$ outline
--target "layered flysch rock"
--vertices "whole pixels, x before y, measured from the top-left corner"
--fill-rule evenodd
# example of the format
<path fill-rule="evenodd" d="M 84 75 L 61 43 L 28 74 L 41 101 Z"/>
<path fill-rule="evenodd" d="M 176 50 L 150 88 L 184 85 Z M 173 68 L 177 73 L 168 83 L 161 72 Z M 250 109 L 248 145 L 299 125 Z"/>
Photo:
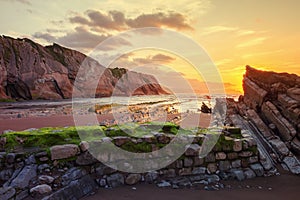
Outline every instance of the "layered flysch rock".
<path fill-rule="evenodd" d="M 25 100 L 36 99 L 56 99 L 71 98 L 72 96 L 74 82 L 79 69 L 83 62 L 96 68 L 103 75 L 100 77 L 87 77 L 74 88 L 75 96 L 89 96 L 104 97 L 111 96 L 116 86 L 119 87 L 113 95 L 149 95 L 166 94 L 167 92 L 163 90 L 156 80 L 153 76 L 134 72 L 123 69 L 108 69 L 103 67 L 96 61 L 77 51 L 65 48 L 57 44 L 45 47 L 28 39 L 16 39 L 5 36 L 0 36 L 0 98 L 25 99 Z M 97 87 L 96 91 L 89 91 L 89 87 L 93 81 L 97 81 Z M 120 78 L 122 83 L 118 83 Z"/>
<path fill-rule="evenodd" d="M 279 161 L 285 163 L 288 169 L 294 173 L 300 174 L 300 163 L 297 158 L 300 153 L 300 77 L 294 74 L 269 72 L 257 70 L 249 66 L 246 66 L 246 72 L 244 76 L 243 82 L 244 96 L 239 97 L 239 102 L 233 105 L 232 100 L 227 102 L 232 105 L 230 107 L 232 113 L 236 112 L 250 121 L 259 131 L 262 137 L 273 149 L 278 156 Z"/>

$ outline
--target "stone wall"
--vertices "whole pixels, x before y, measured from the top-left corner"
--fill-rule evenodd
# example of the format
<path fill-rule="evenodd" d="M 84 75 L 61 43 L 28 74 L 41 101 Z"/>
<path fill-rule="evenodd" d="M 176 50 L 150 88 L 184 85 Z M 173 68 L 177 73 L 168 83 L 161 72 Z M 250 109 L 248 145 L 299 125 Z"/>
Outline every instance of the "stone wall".
<path fill-rule="evenodd" d="M 225 186 L 219 180 L 235 179 L 242 180 L 266 175 L 268 173 L 261 164 L 261 159 L 256 142 L 250 135 L 244 132 L 237 138 L 233 132 L 241 132 L 236 127 L 222 132 L 217 143 L 207 156 L 203 157 L 199 157 L 199 150 L 202 148 L 204 139 L 209 136 L 202 135 L 196 136 L 191 144 L 187 146 L 184 154 L 170 165 L 158 170 L 145 173 L 125 173 L 108 167 L 96 159 L 89 153 L 90 143 L 86 142 L 82 142 L 78 145 L 74 144 L 69 144 L 52 146 L 49 151 L 42 151 L 27 153 L 12 153 L 0 152 L 0 192 L 1 200 L 12 199 L 16 199 L 20 200 L 31 196 L 36 199 L 78 199 L 92 193 L 97 187 L 104 187 L 108 188 L 123 185 L 133 185 L 139 183 L 148 183 L 157 184 L 158 187 L 170 187 L 175 188 L 184 187 L 201 186 L 208 190 L 218 189 Z M 149 139 L 149 137 L 134 138 L 122 137 L 103 138 L 100 143 L 108 140 L 113 141 L 118 147 L 126 149 L 126 144 L 141 144 L 152 147 L 146 151 L 153 151 L 157 150 L 157 146 L 166 145 L 174 136 L 159 134 Z M 112 155 L 108 152 L 104 152 L 109 160 Z"/>

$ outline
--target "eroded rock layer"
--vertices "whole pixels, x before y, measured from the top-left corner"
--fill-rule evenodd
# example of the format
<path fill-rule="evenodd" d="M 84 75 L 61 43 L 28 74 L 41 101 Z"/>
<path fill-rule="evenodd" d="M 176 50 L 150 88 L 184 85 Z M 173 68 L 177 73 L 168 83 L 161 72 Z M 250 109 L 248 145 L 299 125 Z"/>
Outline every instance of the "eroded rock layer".
<path fill-rule="evenodd" d="M 278 158 L 279 161 L 285 163 L 288 169 L 294 173 L 300 174 L 300 163 L 297 158 L 300 154 L 300 77 L 294 74 L 269 72 L 257 70 L 249 66 L 246 66 L 246 72 L 244 76 L 243 83 L 244 95 L 239 98 L 239 102 L 227 101 L 230 115 L 238 113 L 254 125 L 259 131 L 263 138 L 273 149 Z"/>
<path fill-rule="evenodd" d="M 86 73 L 92 72 L 92 67 L 96 68 L 101 77 L 88 76 L 83 81 L 78 84 L 74 90 L 76 96 L 89 96 L 104 97 L 111 96 L 117 86 L 117 89 L 114 94 L 126 96 L 133 95 L 149 95 L 166 94 L 167 92 L 163 90 L 156 80 L 153 76 L 125 70 L 121 68 L 109 69 L 102 66 L 96 61 L 77 51 L 65 48 L 57 44 L 45 47 L 28 39 L 16 39 L 5 36 L 0 36 L 0 98 L 5 99 L 9 98 L 14 99 L 23 99 L 27 100 L 34 99 L 58 99 L 71 98 L 72 96 L 74 82 L 79 69 L 83 62 L 88 65 L 89 69 Z M 96 92 L 94 90 L 88 91 L 94 80 L 98 82 Z M 122 82 L 118 83 L 121 78 Z"/>

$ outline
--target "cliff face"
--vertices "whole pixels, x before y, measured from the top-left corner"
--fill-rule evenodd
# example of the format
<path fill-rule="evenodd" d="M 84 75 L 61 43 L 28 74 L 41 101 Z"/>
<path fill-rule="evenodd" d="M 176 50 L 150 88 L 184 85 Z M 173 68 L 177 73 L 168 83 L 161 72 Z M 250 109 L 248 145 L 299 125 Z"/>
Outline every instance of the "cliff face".
<path fill-rule="evenodd" d="M 260 71 L 247 66 L 243 82 L 244 96 L 240 105 L 244 103 L 249 109 L 245 112 L 253 121 L 257 117 L 256 124 L 260 121 L 260 125 L 258 127 L 265 130 L 270 136 L 270 131 L 279 136 L 281 140 L 285 143 L 287 147 L 296 153 L 300 155 L 300 77 L 294 74 L 279 73 Z"/>
<path fill-rule="evenodd" d="M 251 131 L 261 143 L 262 152 L 264 152 L 272 159 L 274 163 L 281 163 L 284 168 L 295 174 L 300 174 L 300 162 L 299 158 L 300 152 L 300 77 L 294 74 L 269 72 L 257 70 L 249 66 L 246 66 L 246 72 L 244 76 L 243 83 L 244 95 L 240 97 L 238 102 L 236 102 L 232 99 L 227 99 L 227 122 L 244 128 Z"/>
<path fill-rule="evenodd" d="M 36 99 L 56 99 L 71 98 L 75 79 L 80 66 L 87 57 L 80 52 L 62 47 L 56 44 L 44 47 L 28 39 L 16 39 L 5 36 L 0 36 L 0 98 L 25 99 L 25 100 Z M 99 80 L 95 95 L 97 97 L 104 97 L 111 96 L 116 86 L 120 88 L 116 90 L 115 95 L 147 95 L 168 94 L 161 87 L 153 76 L 143 74 L 125 70 L 126 69 L 107 69 L 94 61 L 98 70 L 103 71 L 103 75 L 94 79 Z M 83 89 L 88 87 L 91 80 L 86 80 L 74 90 L 78 96 L 85 96 L 87 91 Z M 93 96 L 94 92 L 90 91 L 90 96 Z M 117 81 L 122 80 L 122 85 Z M 87 60 L 93 61 L 89 57 Z"/>

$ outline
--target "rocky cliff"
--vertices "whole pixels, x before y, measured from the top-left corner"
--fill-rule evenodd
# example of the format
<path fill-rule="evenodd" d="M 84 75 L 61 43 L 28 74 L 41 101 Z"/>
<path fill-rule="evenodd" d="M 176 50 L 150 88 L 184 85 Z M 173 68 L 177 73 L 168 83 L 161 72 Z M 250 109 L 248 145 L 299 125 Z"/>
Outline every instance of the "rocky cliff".
<path fill-rule="evenodd" d="M 228 106 L 229 116 L 238 114 L 248 121 L 256 129 L 258 134 L 262 141 L 265 141 L 265 145 L 270 147 L 269 153 L 273 150 L 272 157 L 277 157 L 277 161 L 285 163 L 289 170 L 300 175 L 300 162 L 296 157 L 300 155 L 300 77 L 294 74 L 269 72 L 257 70 L 249 66 L 246 66 L 246 72 L 244 76 L 243 83 L 244 95 L 239 98 L 239 102 L 228 101 Z"/>
<path fill-rule="evenodd" d="M 167 92 L 163 90 L 156 80 L 153 76 L 117 68 L 115 69 L 109 69 L 105 68 L 95 61 L 83 54 L 77 51 L 65 48 L 57 44 L 45 47 L 28 39 L 16 39 L 5 36 L 0 36 L 0 98 L 5 99 L 9 98 L 14 99 L 22 99 L 26 100 L 35 99 L 58 99 L 71 98 L 75 79 L 80 66 L 84 60 L 94 61 L 98 70 L 104 71 L 101 77 L 95 77 L 97 81 L 99 80 L 96 92 L 92 91 L 91 96 L 95 93 L 95 97 L 104 97 L 111 96 L 116 86 L 118 87 L 114 94 L 127 96 L 130 95 L 151 95 L 166 94 Z M 88 79 L 79 85 L 74 90 L 78 96 L 85 96 L 88 87 L 91 80 Z M 122 78 L 122 83 L 117 82 Z"/>

